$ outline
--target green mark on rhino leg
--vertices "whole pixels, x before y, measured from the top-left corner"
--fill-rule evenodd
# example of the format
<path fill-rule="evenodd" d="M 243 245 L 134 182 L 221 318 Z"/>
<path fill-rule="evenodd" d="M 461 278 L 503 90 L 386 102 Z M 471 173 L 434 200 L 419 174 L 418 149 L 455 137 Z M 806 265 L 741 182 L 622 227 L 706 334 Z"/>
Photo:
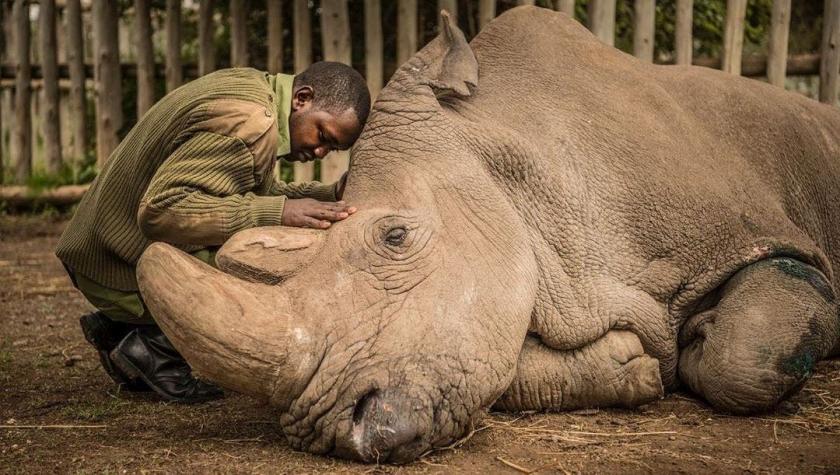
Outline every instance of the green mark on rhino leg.
<path fill-rule="evenodd" d="M 806 281 L 828 302 L 833 303 L 835 299 L 834 290 L 822 274 L 815 268 L 800 261 L 790 258 L 774 258 L 772 261 L 773 266 L 789 276 Z"/>
<path fill-rule="evenodd" d="M 816 359 L 811 352 L 806 350 L 805 351 L 785 360 L 782 364 L 782 370 L 787 374 L 799 378 L 806 378 L 810 376 L 816 362 Z"/>

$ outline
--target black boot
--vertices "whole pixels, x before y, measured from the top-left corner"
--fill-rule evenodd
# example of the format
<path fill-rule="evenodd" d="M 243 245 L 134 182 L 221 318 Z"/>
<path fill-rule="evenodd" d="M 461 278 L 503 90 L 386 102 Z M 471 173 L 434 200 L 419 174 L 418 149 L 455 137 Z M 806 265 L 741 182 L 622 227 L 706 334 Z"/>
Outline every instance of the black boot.
<path fill-rule="evenodd" d="M 85 338 L 97 351 L 103 368 L 115 383 L 130 391 L 148 391 L 152 390 L 142 380 L 131 378 L 113 364 L 108 355 L 126 335 L 136 327 L 131 325 L 111 320 L 100 312 L 83 315 L 80 319 L 80 325 Z"/>
<path fill-rule="evenodd" d="M 217 386 L 200 381 L 193 377 L 189 366 L 161 331 L 155 327 L 143 327 L 132 331 L 123 339 L 111 353 L 110 357 L 117 367 L 129 376 L 139 378 L 158 394 L 168 401 L 184 403 L 197 403 L 222 397 L 223 393 Z"/>

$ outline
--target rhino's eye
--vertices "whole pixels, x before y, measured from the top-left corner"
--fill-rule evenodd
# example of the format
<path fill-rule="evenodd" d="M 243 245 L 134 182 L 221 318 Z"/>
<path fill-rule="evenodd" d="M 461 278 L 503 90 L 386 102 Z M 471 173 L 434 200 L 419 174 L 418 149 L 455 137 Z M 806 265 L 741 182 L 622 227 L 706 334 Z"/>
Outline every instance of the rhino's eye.
<path fill-rule="evenodd" d="M 387 230 L 384 239 L 385 243 L 391 246 L 399 246 L 403 244 L 408 233 L 405 227 L 394 227 Z"/>

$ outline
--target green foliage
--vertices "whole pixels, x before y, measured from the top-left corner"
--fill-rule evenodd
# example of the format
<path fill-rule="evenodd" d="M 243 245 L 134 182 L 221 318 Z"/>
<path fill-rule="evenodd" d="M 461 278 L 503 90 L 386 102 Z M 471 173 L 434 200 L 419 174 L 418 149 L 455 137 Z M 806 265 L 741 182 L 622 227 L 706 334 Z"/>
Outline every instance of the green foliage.
<path fill-rule="evenodd" d="M 693 0 L 693 42 L 695 56 L 718 57 L 722 54 L 726 16 L 726 0 Z M 792 11 L 790 49 L 791 53 L 813 52 L 819 48 L 819 36 L 822 10 L 821 1 L 792 2 Z M 773 0 L 749 0 L 745 17 L 744 36 L 744 55 L 765 53 L 768 40 Z M 655 57 L 657 61 L 667 61 L 673 56 L 676 15 L 676 2 L 672 0 L 658 0 L 656 4 L 655 33 Z M 616 7 L 616 29 L 615 46 L 626 52 L 632 52 L 634 12 L 632 0 L 618 0 Z M 588 24 L 588 10 L 589 0 L 578 0 L 576 4 L 575 12 L 576 18 L 584 24 Z"/>

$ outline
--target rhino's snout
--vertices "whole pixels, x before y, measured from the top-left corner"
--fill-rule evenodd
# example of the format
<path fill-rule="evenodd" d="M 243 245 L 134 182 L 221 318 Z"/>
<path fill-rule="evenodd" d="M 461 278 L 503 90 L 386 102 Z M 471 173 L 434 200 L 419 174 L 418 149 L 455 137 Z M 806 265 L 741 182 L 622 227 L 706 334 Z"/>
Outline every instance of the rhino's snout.
<path fill-rule="evenodd" d="M 409 396 L 397 390 L 373 390 L 361 397 L 354 407 L 350 429 L 347 433 L 338 435 L 336 446 L 337 455 L 366 462 L 384 463 L 382 462 L 402 463 L 414 460 L 430 447 L 426 441 L 425 427 L 421 424 L 429 409 L 425 403 L 419 399 Z"/>

